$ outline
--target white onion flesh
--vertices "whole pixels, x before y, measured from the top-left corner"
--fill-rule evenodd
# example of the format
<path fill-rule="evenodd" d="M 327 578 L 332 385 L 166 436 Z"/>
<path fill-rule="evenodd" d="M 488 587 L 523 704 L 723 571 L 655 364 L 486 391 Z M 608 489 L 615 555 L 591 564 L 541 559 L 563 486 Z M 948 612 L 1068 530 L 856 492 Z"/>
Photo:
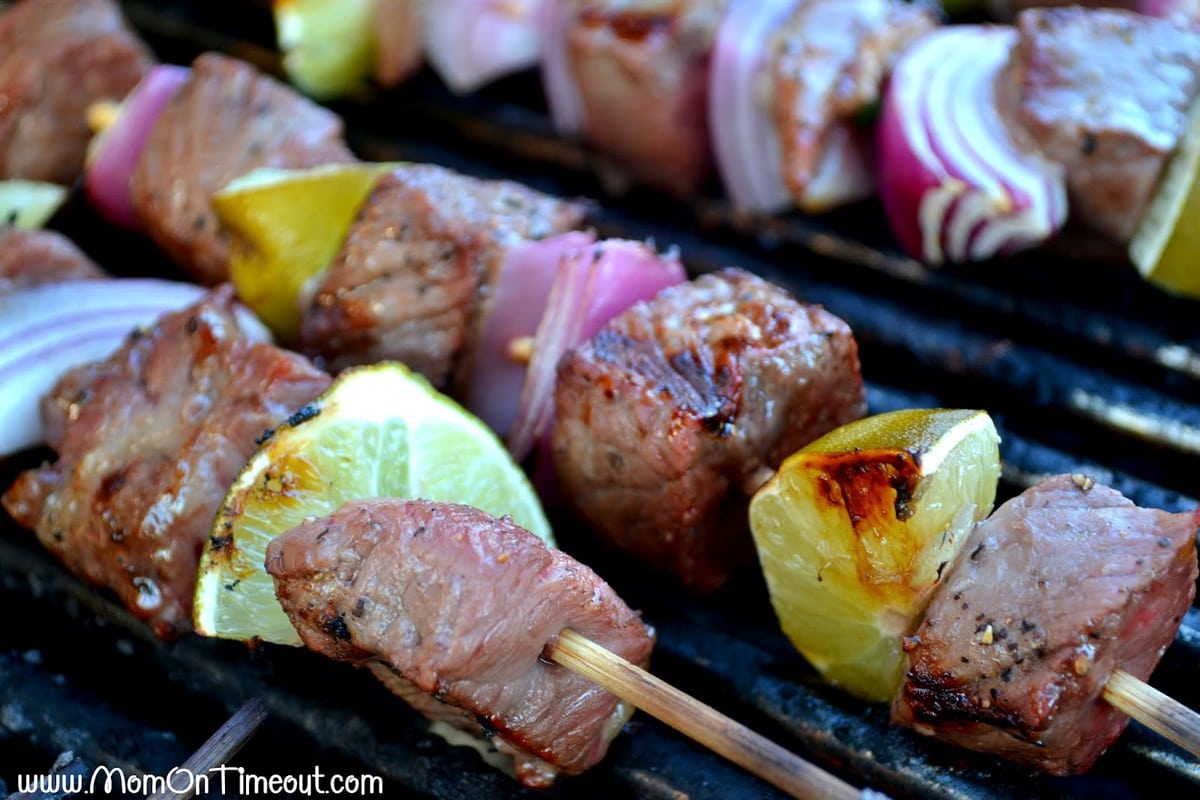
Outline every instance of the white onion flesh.
<path fill-rule="evenodd" d="M 558 363 L 565 352 L 591 337 L 608 321 L 638 301 L 650 299 L 663 289 L 686 280 L 686 270 L 674 254 L 661 255 L 644 243 L 624 240 L 606 240 L 587 247 L 572 249 L 561 258 L 547 304 L 535 337 L 533 354 L 522 389 L 518 414 L 509 439 L 509 450 L 517 460 L 523 459 L 551 431 L 554 411 L 554 394 Z"/>
<path fill-rule="evenodd" d="M 768 65 L 770 37 L 797 4 L 796 0 L 762 0 L 758 2 L 733 2 L 724 16 L 715 40 L 710 68 L 708 111 L 714 154 L 723 185 L 732 204 L 745 210 L 767 212 L 778 211 L 791 205 L 791 196 L 783 178 L 782 150 L 770 107 Z"/>
<path fill-rule="evenodd" d="M 908 253 L 931 264 L 980 261 L 1038 245 L 1060 230 L 1068 215 L 1063 168 L 1014 140 L 997 108 L 997 82 L 1017 37 L 1010 27 L 961 25 L 938 29 L 915 42 L 898 61 L 886 91 L 879 125 L 877 166 L 879 194 L 896 237 Z"/>
<path fill-rule="evenodd" d="M 160 63 L 149 70 L 121 104 L 117 119 L 94 139 L 90 146 L 84 178 L 87 196 L 103 217 L 112 223 L 134 230 L 140 225 L 130 199 L 129 182 L 153 126 L 169 101 L 190 75 L 189 68 Z"/>
<path fill-rule="evenodd" d="M 39 408 L 42 398 L 68 369 L 108 357 L 122 345 L 132 331 L 150 325 L 165 313 L 183 309 L 201 299 L 207 290 L 199 286 L 166 280 L 133 278 L 65 282 L 25 288 L 0 296 L 0 420 L 0 458 L 43 443 L 44 434 Z M 270 333 L 250 312 L 239 308 L 239 324 L 249 338 L 269 342 Z"/>
<path fill-rule="evenodd" d="M 566 135 L 579 135 L 583 129 L 585 121 L 585 110 L 582 95 L 571 64 L 568 49 L 568 38 L 572 15 L 569 5 L 565 0 L 553 0 L 543 3 L 539 21 L 542 40 L 541 78 L 551 119 L 557 132 Z"/>
<path fill-rule="evenodd" d="M 541 57 L 540 7 L 544 0 L 439 0 L 424 4 L 425 50 L 429 63 L 452 91 L 462 94 L 473 91 L 499 78 L 535 66 Z"/>

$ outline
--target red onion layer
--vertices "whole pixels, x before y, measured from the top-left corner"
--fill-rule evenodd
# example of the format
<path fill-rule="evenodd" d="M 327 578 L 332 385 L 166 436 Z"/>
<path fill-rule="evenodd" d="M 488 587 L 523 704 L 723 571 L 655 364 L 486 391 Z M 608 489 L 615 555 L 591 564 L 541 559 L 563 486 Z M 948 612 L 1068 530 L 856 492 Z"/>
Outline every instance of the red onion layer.
<path fill-rule="evenodd" d="M 1038 245 L 1058 231 L 1066 220 L 1067 206 L 1063 168 L 1015 141 L 997 109 L 997 82 L 1017 37 L 1011 27 L 963 25 L 938 29 L 915 42 L 898 61 L 885 94 L 877 138 L 879 194 L 895 235 L 906 252 L 931 264 L 979 261 Z"/>
<path fill-rule="evenodd" d="M 516 418 L 527 365 L 514 359 L 509 349 L 513 342 L 535 335 L 544 312 L 562 260 L 569 253 L 587 248 L 595 242 L 595 234 L 588 232 L 570 232 L 542 240 L 519 243 L 509 248 L 494 281 L 465 402 L 466 407 L 503 437 L 507 434 Z"/>
<path fill-rule="evenodd" d="M 54 283 L 18 290 L 0 297 L 0 387 L 0 418 L 6 421 L 0 428 L 0 458 L 42 443 L 44 434 L 39 411 L 40 400 L 69 368 L 107 357 L 117 350 L 133 330 L 153 323 L 160 316 L 197 302 L 206 292 L 204 288 L 184 283 L 154 279 L 113 279 Z M 249 337 L 267 342 L 270 332 L 247 310 L 239 308 L 239 322 Z"/>
<path fill-rule="evenodd" d="M 155 122 L 178 89 L 190 76 L 189 68 L 160 63 L 149 70 L 120 106 L 118 118 L 94 139 L 90 147 L 84 178 L 87 196 L 102 216 L 113 223 L 129 229 L 140 227 L 130 199 L 129 181 Z"/>
<path fill-rule="evenodd" d="M 674 254 L 663 256 L 644 243 L 622 240 L 606 240 L 589 246 L 570 250 L 561 257 L 544 314 L 537 328 L 532 356 L 521 393 L 518 413 L 509 438 L 509 450 L 517 460 L 523 459 L 541 439 L 550 433 L 554 412 L 554 391 L 559 360 L 566 351 L 593 336 L 605 323 L 636 302 L 651 298 L 664 288 L 685 281 L 687 272 Z"/>

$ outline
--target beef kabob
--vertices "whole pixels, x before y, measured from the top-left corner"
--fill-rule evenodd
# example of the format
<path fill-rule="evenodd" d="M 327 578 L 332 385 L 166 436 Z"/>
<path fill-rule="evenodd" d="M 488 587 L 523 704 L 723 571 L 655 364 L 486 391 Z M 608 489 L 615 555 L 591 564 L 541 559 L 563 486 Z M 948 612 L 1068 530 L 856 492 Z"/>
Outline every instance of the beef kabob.
<path fill-rule="evenodd" d="M 3 498 L 15 519 L 38 530 L 43 542 L 85 579 L 116 590 L 133 612 L 148 620 L 160 636 L 179 635 L 186 624 L 179 619 L 195 577 L 196 529 L 206 527 L 217 492 L 238 468 L 238 453 L 253 443 L 263 425 L 272 425 L 328 381 L 301 359 L 268 345 L 247 345 L 235 334 L 237 321 L 226 307 L 233 301 L 227 285 L 193 308 L 164 317 L 157 325 L 136 335 L 111 359 L 68 372 L 45 403 L 53 443 L 60 454 L 59 462 L 23 474 Z M 416 702 L 422 710 L 441 709 L 449 701 L 490 719 L 490 729 L 516 744 L 520 778 L 539 785 L 560 769 L 574 773 L 597 762 L 615 732 L 612 699 L 586 688 L 577 698 L 578 682 L 555 679 L 549 687 L 532 682 L 542 670 L 534 653 L 530 677 L 505 696 L 462 695 L 480 677 L 460 673 L 461 682 L 422 687 L 437 692 L 441 703 Z M 642 661 L 649 647 L 649 632 L 581 565 L 540 545 L 529 553 L 531 534 L 523 533 L 514 542 L 501 541 L 482 564 L 520 566 L 520 582 L 537 575 L 536 587 L 517 595 L 532 604 L 530 614 L 547 626 L 570 624 L 588 633 L 613 626 L 637 646 L 625 655 Z M 486 625 L 472 603 L 462 565 L 424 573 L 415 559 L 404 562 L 419 573 L 379 582 L 380 590 L 413 598 L 412 592 L 432 592 L 428 610 L 453 615 L 469 656 L 467 665 L 487 677 L 496 665 L 467 644 L 495 626 L 493 617 Z M 736 726 L 743 760 L 762 766 L 746 753 L 768 750 L 782 786 L 822 785 L 852 797 L 851 791 Z M 276 447 L 288 432 L 334 420 L 338 407 L 331 393 L 304 408 L 265 440 L 265 446 Z M 286 464 L 311 471 L 312 462 L 299 452 L 295 460 L 274 466 L 265 483 L 253 482 L 256 499 L 274 490 L 294 496 L 298 488 Z M 423 652 L 391 648 L 389 657 L 418 665 L 402 672 L 450 668 Z M 355 625 L 338 614 L 320 623 L 319 631 L 344 643 Z M 530 691 L 547 710 L 561 704 L 579 713 L 549 720 L 527 711 Z M 591 625 L 562 601 L 561 590 L 588 606 L 598 603 L 604 610 Z M 224 518 L 219 518 L 208 545 L 218 550 L 229 547 Z M 472 591 L 493 591 L 511 584 L 482 579 Z M 545 558 L 551 557 L 566 584 L 549 580 Z M 397 397 L 396 415 L 410 413 L 412 405 Z M 457 642 L 458 633 L 447 639 L 430 636 L 429 644 Z M 322 485 L 335 486 L 335 475 L 317 476 Z M 434 600 L 458 597 L 463 604 L 441 605 Z M 488 634 L 489 645 L 502 646 L 505 641 Z M 351 371 L 342 375 L 342 387 L 354 379 Z M 364 615 L 370 603 L 355 601 Z M 129 403 L 130 387 L 137 387 L 137 396 Z M 593 720 L 580 730 L 581 716 Z M 592 634 L 615 647 L 606 635 Z"/>
<path fill-rule="evenodd" d="M 85 467 L 112 460 L 100 457 L 99 419 L 120 414 L 120 397 L 129 381 L 115 380 L 92 384 L 85 374 L 72 373 L 47 402 L 51 442 L 62 454 L 59 465 L 26 474 L 5 498 L 16 519 L 46 533 L 66 562 L 92 580 L 116 589 L 133 611 L 148 619 L 162 637 L 178 635 L 186 628 L 180 619 L 188 608 L 182 588 L 188 577 L 194 578 L 195 520 L 204 516 L 197 510 L 212 499 L 206 492 L 195 491 L 189 479 L 204 472 L 196 468 L 152 469 L 143 462 L 166 466 L 165 454 L 150 444 L 150 450 L 132 443 L 125 454 L 133 462 L 129 467 L 117 466 L 100 476 Z M 98 372 L 116 371 L 137 385 L 152 384 L 154 398 L 176 394 L 150 377 L 137 375 L 140 364 L 171 363 L 176 381 L 183 375 L 207 374 L 221 365 L 208 363 L 213 354 L 189 350 L 192 335 L 208 341 L 202 321 L 212 321 L 213 313 L 195 309 L 168 317 L 158 333 L 140 335 Z M 224 442 L 218 464 L 229 465 L 246 441 L 249 424 L 237 412 L 210 401 L 184 405 L 197 413 L 188 415 L 204 434 L 184 434 L 187 442 L 208 441 Z M 383 182 L 384 194 L 406 198 L 424 210 L 428 194 L 419 179 L 422 175 L 441 178 L 441 185 L 456 185 L 443 170 L 415 167 L 400 174 L 411 178 L 405 187 L 393 171 L 396 187 Z M 291 371 L 310 376 L 311 381 L 298 380 L 293 400 L 320 384 L 320 376 L 301 360 Z M 55 508 L 93 509 L 108 508 L 98 521 L 83 515 L 66 519 Z M 180 498 L 181 506 L 153 504 L 148 508 L 136 500 L 149 494 Z M 499 206 L 512 208 L 512 200 L 533 196 L 513 189 L 497 195 Z M 180 465 L 200 457 L 198 450 L 186 445 Z M 87 423 L 76 439 L 65 430 L 79 419 Z M 465 222 L 456 230 L 473 242 L 488 234 L 464 230 Z M 154 440 L 165 449 L 177 445 L 179 441 L 165 435 Z M 229 472 L 215 468 L 204 477 L 210 490 L 214 479 Z M 172 475 L 182 481 L 176 489 L 154 483 L 161 478 L 170 481 Z M 278 403 L 271 406 L 283 414 L 296 403 Z M 603 260 L 600 250 L 586 250 L 591 261 Z M 65 420 L 54 408 L 72 408 Z M 219 296 L 226 305 L 230 302 L 227 286 Z M 251 418 L 261 423 L 272 422 L 265 415 Z M 230 379 L 212 379 L 215 388 Z M 195 226 L 193 232 L 206 233 L 203 226 Z M 178 394 L 190 391 L 178 385 Z"/>
<path fill-rule="evenodd" d="M 1064 240 L 1069 247 L 1085 239 L 1084 257 L 1127 258 L 1147 277 L 1168 290 L 1195 295 L 1200 289 L 1170 245 L 1187 192 L 1178 193 L 1196 171 L 1195 123 L 1187 120 L 1197 95 L 1200 10 L 1194 2 L 997 3 L 997 12 L 1017 25 L 942 25 L 935 6 L 889 0 L 782 0 L 778 2 L 565 0 L 547 5 L 541 69 L 552 118 L 563 133 L 581 136 L 635 180 L 688 197 L 703 184 L 715 161 L 731 205 L 739 212 L 824 211 L 877 193 L 901 248 L 928 264 L 988 260 L 1046 244 L 1066 226 L 1082 235 Z M 1142 92 L 1148 73 L 1162 92 Z M 902 63 L 899 79 L 889 76 Z"/>
<path fill-rule="evenodd" d="M 1174 638 L 1196 592 L 1196 540 L 1200 511 L 1173 513 L 1143 508 L 1082 474 L 1041 480 L 992 514 L 1000 472 L 998 437 L 986 412 L 908 409 L 865 418 L 843 427 L 793 454 L 751 501 L 751 524 L 770 595 L 784 632 L 821 675 L 859 698 L 892 704 L 896 721 L 957 743 L 1057 774 L 1085 772 L 1119 735 L 1130 715 L 1200 756 L 1200 716 L 1143 683 Z"/>
<path fill-rule="evenodd" d="M 973 531 L 934 596 L 920 626 L 904 643 L 907 671 L 892 707 L 892 720 L 959 746 L 995 755 L 1057 775 L 1085 773 L 1122 732 L 1133 715 L 1195 754 L 1200 754 L 1200 716 L 1149 690 L 1145 683 L 1172 641 L 1195 596 L 1197 575 L 1196 542 L 1200 512 L 1170 513 L 1137 507 L 1128 498 L 1086 476 L 1077 474 L 1047 477 L 1003 505 Z"/>
<path fill-rule="evenodd" d="M 126 329 L 124 344 L 109 358 L 82 364 L 60 375 L 41 403 L 43 432 L 57 460 L 22 474 L 3 494 L 3 506 L 18 524 L 37 533 L 40 542 L 75 573 L 92 584 L 111 590 L 162 639 L 173 639 L 190 631 L 196 570 L 218 504 L 262 434 L 319 394 L 329 384 L 329 377 L 302 357 L 266 343 L 236 313 L 232 289 L 226 285 L 193 304 L 159 318 L 152 327 Z M 69 290 L 87 291 L 87 286 L 61 284 Z M 122 291 L 136 291 L 137 284 L 120 286 Z"/>
<path fill-rule="evenodd" d="M 580 133 L 643 181 L 689 195 L 705 176 L 709 138 L 726 193 L 735 212 L 773 213 L 791 207 L 817 213 L 876 193 L 902 250 L 928 264 L 987 260 L 1046 244 L 1068 225 L 1088 252 L 1128 258 L 1144 275 L 1168 290 L 1196 295 L 1200 291 L 1186 265 L 1195 254 L 1174 235 L 1196 167 L 1196 102 L 1200 88 L 1200 24 L 1194 4 L 1101 3 L 1069 8 L 1021 8 L 1014 25 L 944 25 L 920 3 L 787 1 L 733 4 L 706 17 L 707 2 L 675 4 L 563 3 L 561 25 L 547 42 L 544 80 L 553 116 L 565 132 Z M 615 121 L 636 114 L 655 135 L 636 138 Z M 629 78 L 653 63 L 672 81 Z M 703 35 L 693 35 L 692 18 L 709 19 Z"/>
<path fill-rule="evenodd" d="M 0 116 L 0 180 L 16 178 L 70 185 L 80 176 L 84 165 L 85 151 L 91 136 L 86 110 L 97 102 L 122 100 L 155 62 L 150 52 L 127 25 L 117 3 L 107 0 L 25 0 L 0 10 Z"/>
<path fill-rule="evenodd" d="M 354 93 L 369 81 L 383 88 L 393 87 L 414 76 L 425 64 L 432 68 L 448 88 L 457 93 L 468 93 L 507 75 L 533 67 L 541 57 L 542 43 L 541 18 L 555 0 L 357 0 L 351 4 L 335 2 L 296 3 L 279 0 L 271 4 L 283 65 L 291 81 L 308 94 L 323 100 Z"/>

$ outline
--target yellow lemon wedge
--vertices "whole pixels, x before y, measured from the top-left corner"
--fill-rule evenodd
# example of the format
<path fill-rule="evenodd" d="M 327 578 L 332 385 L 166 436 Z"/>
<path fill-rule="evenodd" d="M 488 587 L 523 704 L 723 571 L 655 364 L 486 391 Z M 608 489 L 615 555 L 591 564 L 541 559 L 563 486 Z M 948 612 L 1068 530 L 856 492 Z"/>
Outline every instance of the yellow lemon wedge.
<path fill-rule="evenodd" d="M 0 225 L 10 225 L 25 229 L 35 229 L 43 227 L 64 204 L 68 195 L 68 189 L 61 185 L 45 182 L 20 179 L 0 180 Z"/>
<path fill-rule="evenodd" d="M 263 567 L 268 542 L 311 516 L 327 515 L 351 499 L 388 496 L 458 502 L 474 506 L 495 516 L 510 515 L 514 522 L 554 545 L 551 529 L 533 487 L 495 434 L 485 425 L 402 364 L 388 362 L 345 370 L 323 394 L 268 436 L 230 488 L 218 512 L 201 558 L 194 604 L 194 624 L 199 633 L 215 637 L 299 645 L 301 641 L 275 596 L 273 580 Z"/>
<path fill-rule="evenodd" d="M 349 93 L 369 80 L 374 63 L 376 46 L 374 26 L 375 0 L 273 0 L 272 4 L 278 45 L 283 55 L 283 67 L 290 81 L 305 93 L 319 100 L 329 100 Z"/>
<path fill-rule="evenodd" d="M 301 321 L 300 295 L 306 283 L 323 273 L 334 260 L 357 213 L 380 176 L 395 165 L 376 163 L 328 164 L 308 169 L 260 168 L 232 181 L 213 196 L 212 205 L 224 225 L 235 233 L 231 248 L 230 278 L 240 299 L 253 310 L 283 343 L 295 340 Z"/>
<path fill-rule="evenodd" d="M 752 499 L 749 512 L 751 528 L 771 600 L 785 635 L 827 680 L 862 698 L 890 702 L 902 678 L 901 637 L 913 632 L 944 569 L 954 560 L 974 525 L 989 514 L 995 500 L 1000 470 L 998 433 L 988 413 L 976 410 L 914 409 L 865 417 L 833 431 L 790 456 Z"/>
<path fill-rule="evenodd" d="M 1167 166 L 1158 188 L 1152 197 L 1129 244 L 1130 259 L 1145 279 L 1167 291 L 1200 299 L 1200 100 L 1192 106 L 1185 135 L 1179 149 Z"/>

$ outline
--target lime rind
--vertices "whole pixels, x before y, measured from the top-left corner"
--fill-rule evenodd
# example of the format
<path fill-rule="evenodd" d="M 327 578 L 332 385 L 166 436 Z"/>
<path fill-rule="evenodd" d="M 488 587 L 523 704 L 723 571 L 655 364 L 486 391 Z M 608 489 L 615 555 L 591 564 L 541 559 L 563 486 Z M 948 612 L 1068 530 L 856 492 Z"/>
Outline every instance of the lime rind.
<path fill-rule="evenodd" d="M 223 501 L 201 559 L 194 608 L 195 628 L 206 636 L 299 645 L 301 640 L 274 596 L 274 583 L 263 567 L 268 541 L 308 518 L 329 514 L 349 500 L 377 496 L 413 497 L 470 504 L 497 516 L 506 515 L 553 546 L 552 531 L 531 484 L 493 432 L 451 400 L 435 391 L 425 379 L 398 364 L 382 364 L 348 370 L 294 421 L 279 428 L 249 461 Z"/>
<path fill-rule="evenodd" d="M 1200 149 L 1200 99 L 1193 103 L 1179 148 L 1165 169 L 1159 185 L 1147 206 L 1137 229 L 1129 243 L 1130 260 L 1143 277 L 1161 288 L 1177 294 L 1200 298 Z"/>

